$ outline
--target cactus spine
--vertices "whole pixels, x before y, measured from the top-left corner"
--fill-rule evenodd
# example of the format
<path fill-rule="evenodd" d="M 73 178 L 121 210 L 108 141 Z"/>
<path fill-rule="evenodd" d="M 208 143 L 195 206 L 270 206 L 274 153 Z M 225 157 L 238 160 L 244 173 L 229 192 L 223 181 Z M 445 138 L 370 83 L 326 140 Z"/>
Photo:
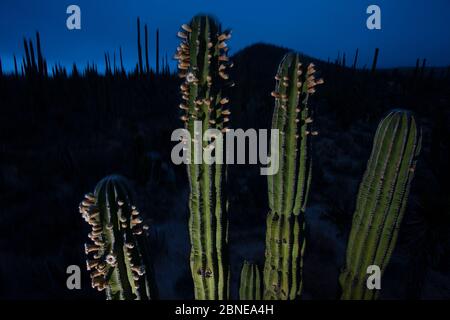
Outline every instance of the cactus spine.
<path fill-rule="evenodd" d="M 294 299 L 300 295 L 302 286 L 302 258 L 305 244 L 304 237 L 304 213 L 311 179 L 310 136 L 318 133 L 311 131 L 311 112 L 308 106 L 309 96 L 315 92 L 316 85 L 324 83 L 322 79 L 316 80 L 314 64 L 309 64 L 304 73 L 298 54 L 288 53 L 281 62 L 276 77 L 276 90 L 271 94 L 275 99 L 275 108 L 272 121 L 272 129 L 279 129 L 279 145 L 278 156 L 279 168 L 278 173 L 268 177 L 268 193 L 270 210 L 267 219 L 266 244 L 266 257 L 264 271 L 264 299 L 274 299 L 279 300 Z"/>
<path fill-rule="evenodd" d="M 380 123 L 377 130 L 371 155 L 362 182 L 360 186 L 347 249 L 346 264 L 340 276 L 340 282 L 342 289 L 342 299 L 377 299 L 377 290 L 369 290 L 366 285 L 367 269 L 369 265 L 378 265 L 382 273 L 388 263 L 396 243 L 399 229 L 407 202 L 408 195 L 416 164 L 416 159 L 420 152 L 421 138 L 421 133 L 417 126 L 414 118 L 408 111 L 394 110 Z"/>
<path fill-rule="evenodd" d="M 243 265 L 240 277 L 240 285 L 239 294 L 240 300 L 261 300 L 261 280 L 260 271 L 258 265 L 245 261 Z"/>
<path fill-rule="evenodd" d="M 219 24 L 209 16 L 195 16 L 188 25 L 183 25 L 178 35 L 182 40 L 176 54 L 180 77 L 186 79 L 181 86 L 181 91 L 183 102 L 180 106 L 184 114 L 181 118 L 193 139 L 186 141 L 191 159 L 195 159 L 195 143 L 201 141 L 203 150 L 208 146 L 209 142 L 205 141 L 194 132 L 194 121 L 201 121 L 201 128 L 204 133 L 209 129 L 216 129 L 222 132 L 226 131 L 230 112 L 226 107 L 228 100 L 224 95 L 223 89 L 229 85 L 226 70 L 231 66 L 227 56 L 228 49 L 225 41 L 231 37 L 229 32 L 222 32 Z M 190 262 L 195 291 L 195 299 L 228 299 L 228 287 L 229 271 L 226 258 L 228 221 L 226 214 L 226 203 L 223 187 L 225 180 L 225 167 L 218 163 L 207 165 L 202 160 L 202 164 L 188 163 L 188 173 L 190 185 L 190 194 L 189 201 L 190 215 L 189 224 L 191 244 L 191 255 Z M 217 145 L 214 152 L 223 152 L 222 146 Z"/>
<path fill-rule="evenodd" d="M 133 203 L 131 191 L 125 178 L 113 175 L 105 178 L 98 183 L 94 192 L 86 195 L 79 208 L 85 220 L 92 226 L 92 231 L 88 234 L 93 243 L 84 245 L 87 257 L 87 269 L 91 272 L 92 286 L 100 291 L 106 290 L 107 300 L 145 300 L 150 299 L 150 264 L 148 260 L 149 254 L 146 242 L 145 231 L 148 227 L 142 224 L 142 218 Z"/>

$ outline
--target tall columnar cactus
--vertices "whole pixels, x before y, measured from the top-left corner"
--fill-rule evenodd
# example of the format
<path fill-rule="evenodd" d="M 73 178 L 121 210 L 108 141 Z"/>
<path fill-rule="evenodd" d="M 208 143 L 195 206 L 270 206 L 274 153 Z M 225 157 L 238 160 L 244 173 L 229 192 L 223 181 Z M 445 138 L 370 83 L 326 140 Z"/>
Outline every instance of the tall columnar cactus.
<path fill-rule="evenodd" d="M 94 192 L 86 195 L 79 208 L 84 218 L 93 228 L 89 236 L 92 243 L 85 245 L 85 250 L 88 257 L 87 262 L 87 268 L 91 273 L 92 287 L 101 291 L 106 289 L 107 299 L 112 300 L 145 300 L 150 299 L 151 284 L 150 279 L 151 267 L 145 233 L 148 227 L 142 223 L 142 218 L 134 205 L 131 191 L 124 177 L 113 175 L 105 178 L 98 183 Z"/>
<path fill-rule="evenodd" d="M 261 300 L 261 294 L 262 292 L 260 271 L 258 265 L 245 261 L 243 265 L 240 277 L 240 281 L 239 296 L 240 300 Z"/>
<path fill-rule="evenodd" d="M 141 35 L 140 19 L 138 16 L 137 21 L 137 29 L 138 55 L 138 72 L 141 76 L 143 73 L 143 63 L 142 54 Z"/>
<path fill-rule="evenodd" d="M 378 290 L 369 290 L 366 283 L 368 275 L 367 268 L 372 265 L 377 265 L 383 273 L 389 261 L 397 239 L 399 229 L 407 202 L 409 191 L 421 145 L 421 132 L 410 112 L 396 110 L 391 112 L 378 126 L 371 155 L 362 182 L 360 186 L 347 249 L 346 264 L 340 276 L 340 281 L 342 288 L 342 299 L 376 299 Z"/>
<path fill-rule="evenodd" d="M 228 222 L 226 212 L 227 206 L 224 194 L 225 168 L 222 164 L 195 164 L 195 143 L 201 143 L 204 150 L 210 142 L 204 141 L 194 131 L 194 121 L 201 121 L 201 128 L 204 133 L 209 129 L 217 129 L 223 132 L 227 130 L 230 112 L 226 107 L 228 100 L 224 95 L 224 89 L 231 84 L 228 80 L 227 70 L 231 65 L 227 56 L 228 49 L 225 41 L 231 37 L 228 31 L 222 32 L 219 24 L 209 16 L 195 16 L 188 25 L 183 25 L 178 35 L 182 40 L 175 57 L 179 60 L 180 77 L 186 79 L 181 86 L 181 90 L 183 102 L 180 106 L 183 112 L 182 120 L 192 137 L 191 141 L 186 141 L 192 161 L 188 166 L 188 173 L 190 185 L 190 195 L 189 200 L 190 216 L 189 223 L 191 246 L 192 244 L 190 262 L 195 291 L 195 299 L 228 299 L 229 269 L 227 263 L 227 236 Z M 216 153 L 222 151 L 217 144 Z"/>
<path fill-rule="evenodd" d="M 304 213 L 307 200 L 311 177 L 310 136 L 318 134 L 311 129 L 311 112 L 308 106 L 308 99 L 315 91 L 316 85 L 324 83 L 322 79 L 316 80 L 314 64 L 309 64 L 307 68 L 302 68 L 299 56 L 294 53 L 288 53 L 281 62 L 276 77 L 276 89 L 272 94 L 275 99 L 275 107 L 272 123 L 272 129 L 279 129 L 279 144 L 278 157 L 279 169 L 276 174 L 268 177 L 268 192 L 270 211 L 267 217 L 266 246 L 266 257 L 264 271 L 264 299 L 274 299 L 279 300 L 294 299 L 300 295 L 302 287 L 302 258 L 305 244 L 304 237 Z"/>

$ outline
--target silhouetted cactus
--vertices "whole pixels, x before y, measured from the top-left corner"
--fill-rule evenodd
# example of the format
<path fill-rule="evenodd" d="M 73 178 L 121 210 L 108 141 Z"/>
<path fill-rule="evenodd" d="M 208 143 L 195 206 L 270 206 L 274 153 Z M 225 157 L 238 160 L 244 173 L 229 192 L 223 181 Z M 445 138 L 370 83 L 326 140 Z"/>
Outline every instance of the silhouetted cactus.
<path fill-rule="evenodd" d="M 275 106 L 272 122 L 272 129 L 279 129 L 279 150 L 276 151 L 279 165 L 277 174 L 268 176 L 268 192 L 270 212 L 267 217 L 266 244 L 266 257 L 264 271 L 264 299 L 273 299 L 277 300 L 294 299 L 300 295 L 302 287 L 302 259 L 304 248 L 304 214 L 311 178 L 310 136 L 318 134 L 311 129 L 311 112 L 308 106 L 309 96 L 314 93 L 317 85 L 323 83 L 323 79 L 315 80 L 315 65 L 311 64 L 306 68 L 302 68 L 298 54 L 288 53 L 281 62 L 276 77 L 276 89 L 272 94 L 275 99 Z"/>
<path fill-rule="evenodd" d="M 379 48 L 376 48 L 375 51 L 374 58 L 373 60 L 371 72 L 374 73 L 375 73 L 377 66 L 379 54 Z"/>
<path fill-rule="evenodd" d="M 149 55 L 148 38 L 148 27 L 146 23 L 144 26 L 144 35 L 145 51 L 145 55 L 146 69 L 146 73 L 149 74 L 150 72 L 149 59 Z"/>
<path fill-rule="evenodd" d="M 138 57 L 138 71 L 141 76 L 143 73 L 143 60 L 142 55 L 141 36 L 140 19 L 138 16 L 137 21 L 137 39 Z"/>
<path fill-rule="evenodd" d="M 239 296 L 240 300 L 261 300 L 262 292 L 260 271 L 258 265 L 245 261 L 243 265 L 240 277 L 240 281 Z"/>
<path fill-rule="evenodd" d="M 23 62 L 24 70 L 26 74 L 30 73 L 32 68 L 31 65 L 31 59 L 28 45 L 28 41 L 25 39 L 24 38 L 23 43 L 24 43 L 25 57 Z"/>
<path fill-rule="evenodd" d="M 40 35 L 38 31 L 36 34 L 36 46 L 38 63 L 37 65 L 38 69 L 38 73 L 42 75 L 46 75 L 47 71 L 45 68 L 45 61 L 43 57 L 42 50 L 41 51 Z"/>
<path fill-rule="evenodd" d="M 92 243 L 85 245 L 85 250 L 88 257 L 87 262 L 87 269 L 91 271 L 92 287 L 101 291 L 106 289 L 107 299 L 112 300 L 146 300 L 151 298 L 151 287 L 150 278 L 151 264 L 149 260 L 150 255 L 146 241 L 145 231 L 148 227 L 144 224 L 139 212 L 134 205 L 132 193 L 126 179 L 120 176 L 113 175 L 105 178 L 98 183 L 94 192 L 86 195 L 79 208 L 84 218 L 93 228 L 89 236 Z"/>
<path fill-rule="evenodd" d="M 24 43 L 25 57 L 23 60 L 23 67 L 25 75 L 34 75 L 47 76 L 47 63 L 42 54 L 40 39 L 39 33 L 37 31 L 36 36 L 36 54 L 34 48 L 32 39 L 24 39 Z M 37 54 L 37 62 L 36 60 L 36 56 Z"/>
<path fill-rule="evenodd" d="M 126 75 L 126 73 L 123 62 L 123 56 L 122 47 L 119 47 L 119 54 L 120 68 L 122 76 Z"/>
<path fill-rule="evenodd" d="M 110 75 L 111 73 L 111 69 L 110 58 L 109 53 L 105 52 L 104 54 L 105 66 L 105 75 Z"/>
<path fill-rule="evenodd" d="M 31 68 L 33 72 L 33 73 L 37 73 L 37 64 L 36 64 L 34 48 L 32 40 L 30 38 L 29 43 L 29 48 L 31 60 Z"/>
<path fill-rule="evenodd" d="M 159 38 L 159 29 L 157 29 L 156 32 L 156 51 L 156 75 L 159 75 L 160 69 L 160 59 L 159 55 L 160 51 Z"/>
<path fill-rule="evenodd" d="M 421 133 L 413 116 L 408 111 L 392 111 L 378 126 L 371 155 L 358 193 L 357 201 L 347 248 L 346 264 L 340 276 L 340 281 L 342 288 L 342 299 L 376 299 L 378 290 L 369 290 L 366 285 L 367 273 L 367 268 L 372 265 L 378 266 L 384 272 L 395 246 L 400 226 L 407 202 L 410 187 L 416 164 L 416 159 L 420 151 L 421 139 Z"/>
<path fill-rule="evenodd" d="M 13 56 L 14 68 L 14 74 L 17 78 L 18 74 L 19 76 L 18 67 L 16 55 Z"/>
<path fill-rule="evenodd" d="M 230 32 L 222 32 L 220 25 L 213 18 L 206 16 L 195 16 L 188 25 L 184 25 L 178 35 L 182 40 L 176 55 L 178 61 L 179 75 L 186 80 L 181 86 L 181 90 L 183 102 L 180 106 L 184 114 L 181 118 L 192 137 L 192 141 L 186 141 L 190 151 L 191 159 L 195 159 L 194 137 L 199 137 L 194 131 L 194 124 L 196 120 L 201 121 L 202 130 L 217 129 L 224 132 L 226 130 L 230 112 L 226 107 L 228 100 L 224 95 L 223 90 L 229 81 L 225 70 L 229 67 L 226 40 L 230 38 Z M 227 233 L 228 225 L 224 185 L 226 176 L 224 165 L 217 163 L 209 165 L 205 163 L 197 164 L 192 161 L 188 166 L 188 172 L 190 187 L 189 207 L 190 211 L 189 227 L 192 248 L 190 261 L 196 299 L 228 299 L 229 269 L 227 263 Z M 202 148 L 206 148 L 209 143 L 200 138 Z M 215 152 L 223 152 L 223 146 L 216 145 Z"/>
<path fill-rule="evenodd" d="M 356 69 L 359 55 L 359 48 L 357 49 L 356 50 L 353 63 L 352 68 L 353 69 L 355 70 Z"/>

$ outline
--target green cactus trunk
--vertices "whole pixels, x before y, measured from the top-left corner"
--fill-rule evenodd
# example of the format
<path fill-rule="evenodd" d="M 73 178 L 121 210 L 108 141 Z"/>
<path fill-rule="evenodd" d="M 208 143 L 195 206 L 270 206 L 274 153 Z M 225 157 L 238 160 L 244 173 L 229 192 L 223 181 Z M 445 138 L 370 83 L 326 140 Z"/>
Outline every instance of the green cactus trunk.
<path fill-rule="evenodd" d="M 277 149 L 279 169 L 277 173 L 268 177 L 268 192 L 270 212 L 267 217 L 266 246 L 266 257 L 264 271 L 264 299 L 284 300 L 297 298 L 301 294 L 302 284 L 302 259 L 305 245 L 304 232 L 305 227 L 304 214 L 311 178 L 310 136 L 318 133 L 311 131 L 311 112 L 308 106 L 309 96 L 315 92 L 315 86 L 324 82 L 320 79 L 316 81 L 314 65 L 310 64 L 304 73 L 298 54 L 288 53 L 281 62 L 276 77 L 276 91 L 272 93 L 275 99 L 275 107 L 272 123 L 272 129 L 279 129 L 279 151 Z"/>
<path fill-rule="evenodd" d="M 148 227 L 142 224 L 142 218 L 134 205 L 131 191 L 125 178 L 116 175 L 106 177 L 97 184 L 94 192 L 86 195 L 79 208 L 85 220 L 93 227 L 89 237 L 93 243 L 84 245 L 87 257 L 87 269 L 91 272 L 92 286 L 100 291 L 106 290 L 107 300 L 148 300 L 151 296 L 151 283 L 150 279 L 151 267 L 145 233 Z"/>
<path fill-rule="evenodd" d="M 190 211 L 189 227 L 190 231 L 191 249 L 190 263 L 195 290 L 195 298 L 203 300 L 228 299 L 229 269 L 227 263 L 227 238 L 228 226 L 226 202 L 223 188 L 226 176 L 226 167 L 221 163 L 207 164 L 203 161 L 199 164 L 194 162 L 196 156 L 194 144 L 199 143 L 204 151 L 211 141 L 206 141 L 194 131 L 195 121 L 201 121 L 201 128 L 204 133 L 209 129 L 217 129 L 219 133 L 226 131 L 230 112 L 225 106 L 228 102 L 222 90 L 230 85 L 226 71 L 232 65 L 228 62 L 226 40 L 230 38 L 230 33 L 221 31 L 220 25 L 213 19 L 207 16 L 195 16 L 189 25 L 184 25 L 178 35 L 182 39 L 176 57 L 179 61 L 180 76 L 186 80 L 181 86 L 182 97 L 184 101 L 180 106 L 184 114 L 181 118 L 185 123 L 185 127 L 193 138 L 186 142 L 192 162 L 188 164 L 188 172 L 190 187 L 189 207 Z M 216 145 L 215 150 L 216 156 L 220 151 L 223 155 L 223 145 Z"/>
<path fill-rule="evenodd" d="M 239 296 L 240 300 L 261 300 L 261 280 L 260 271 L 258 265 L 250 263 L 245 261 L 242 268 L 240 279 L 240 283 Z"/>
<path fill-rule="evenodd" d="M 371 300 L 377 298 L 379 290 L 368 290 L 367 285 L 367 268 L 372 265 L 378 266 L 383 274 L 388 263 L 395 246 L 400 226 L 407 202 L 409 191 L 421 145 L 421 133 L 417 126 L 414 118 L 409 112 L 396 110 L 391 112 L 378 126 L 371 155 L 362 182 L 360 186 L 347 249 L 346 264 L 340 276 L 340 282 L 342 289 L 342 299 L 361 300 L 359 299 Z"/>

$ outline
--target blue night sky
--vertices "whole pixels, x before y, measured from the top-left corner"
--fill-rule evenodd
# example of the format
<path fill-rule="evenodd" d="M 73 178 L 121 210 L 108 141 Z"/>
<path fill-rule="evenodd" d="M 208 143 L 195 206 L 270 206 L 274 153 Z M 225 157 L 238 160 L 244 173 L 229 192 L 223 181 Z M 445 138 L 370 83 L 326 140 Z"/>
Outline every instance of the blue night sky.
<path fill-rule="evenodd" d="M 140 15 L 142 23 L 147 23 L 150 29 L 151 61 L 154 61 L 154 31 L 159 26 L 161 35 L 161 51 L 172 57 L 178 42 L 176 34 L 180 25 L 189 21 L 190 17 L 198 13 L 211 13 L 221 21 L 224 27 L 233 29 L 233 37 L 229 43 L 232 54 L 253 43 L 262 42 L 285 46 L 325 60 L 329 57 L 334 60 L 340 52 L 346 52 L 350 61 L 357 47 L 361 50 L 360 66 L 370 64 L 375 46 L 380 48 L 379 65 L 383 67 L 413 66 L 417 58 L 427 58 L 429 66 L 450 66 L 450 29 L 449 24 L 450 0 L 339 0 L 316 0 L 312 1 L 294 0 L 260 1 L 246 0 L 129 0 L 125 1 L 113 0 L 0 0 L 0 55 L 6 70 L 11 70 L 13 53 L 21 57 L 23 53 L 22 40 L 24 36 L 33 37 L 37 29 L 41 34 L 43 51 L 50 65 L 57 62 L 70 66 L 73 62 L 84 66 L 88 61 L 97 63 L 103 69 L 103 55 L 105 51 L 112 52 L 122 46 L 126 67 L 133 68 L 137 60 L 136 37 L 136 17 Z M 69 31 L 66 27 L 66 7 L 74 3 L 82 8 L 82 30 Z M 366 8 L 372 4 L 380 5 L 382 13 L 382 30 L 367 30 L 366 25 Z"/>

